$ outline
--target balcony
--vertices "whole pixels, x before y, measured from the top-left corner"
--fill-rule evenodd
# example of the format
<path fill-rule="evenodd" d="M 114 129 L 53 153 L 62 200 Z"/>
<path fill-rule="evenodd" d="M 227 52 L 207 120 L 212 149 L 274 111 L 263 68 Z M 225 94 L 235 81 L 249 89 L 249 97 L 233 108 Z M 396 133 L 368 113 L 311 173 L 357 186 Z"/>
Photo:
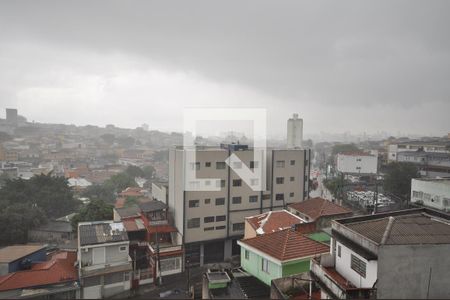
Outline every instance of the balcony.
<path fill-rule="evenodd" d="M 151 253 L 156 254 L 158 250 L 158 246 L 159 248 L 159 252 L 160 254 L 178 251 L 182 251 L 182 243 L 181 245 L 182 239 L 181 235 L 177 232 L 172 232 L 171 234 L 167 233 L 162 235 L 164 238 L 162 242 L 160 239 L 159 243 L 153 241 L 148 244 L 149 249 Z"/>
<path fill-rule="evenodd" d="M 376 289 L 368 288 L 358 288 L 356 287 L 340 274 L 336 271 L 334 263 L 334 257 L 331 255 L 326 255 L 311 260 L 311 275 L 316 279 L 323 290 L 333 298 L 344 299 L 375 299 L 376 295 Z"/>

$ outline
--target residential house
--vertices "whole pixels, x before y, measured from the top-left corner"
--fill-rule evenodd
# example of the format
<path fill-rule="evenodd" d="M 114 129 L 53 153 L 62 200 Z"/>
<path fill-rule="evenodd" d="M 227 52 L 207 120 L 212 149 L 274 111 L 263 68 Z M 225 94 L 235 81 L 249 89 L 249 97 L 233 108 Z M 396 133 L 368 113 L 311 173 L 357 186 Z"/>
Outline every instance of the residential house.
<path fill-rule="evenodd" d="M 430 179 L 420 178 L 418 179 L 412 179 L 411 184 L 411 202 L 447 212 L 450 212 L 450 178 L 444 179 Z"/>
<path fill-rule="evenodd" d="M 78 254 L 79 272 L 82 289 L 81 294 L 82 298 L 95 298 L 95 299 L 108 297 L 126 292 L 130 290 L 131 282 L 132 261 L 129 255 L 129 240 L 122 222 L 106 221 L 98 222 L 81 222 L 78 226 Z"/>
<path fill-rule="evenodd" d="M 74 299 L 79 298 L 79 286 L 77 269 L 75 265 L 77 259 L 77 255 L 75 251 L 60 251 L 49 255 L 49 257 L 40 262 L 27 264 L 25 269 L 16 271 L 0 277 L 0 299 L 23 299 L 28 298 L 51 299 Z"/>
<path fill-rule="evenodd" d="M 310 263 L 310 259 L 330 252 L 329 246 L 316 241 L 309 237 L 294 229 L 287 229 L 258 236 L 250 239 L 244 239 L 237 242 L 241 247 L 241 265 L 244 270 L 270 286 L 271 280 L 291 275 L 309 271 Z"/>
<path fill-rule="evenodd" d="M 307 222 L 315 222 L 317 231 L 318 230 L 332 226 L 331 225 L 331 220 L 352 216 L 353 214 L 351 210 L 335 203 L 319 197 L 311 198 L 299 203 L 295 203 L 288 205 L 288 210 L 292 213 L 298 216 Z"/>
<path fill-rule="evenodd" d="M 45 224 L 35 228 L 28 230 L 28 241 L 33 242 L 40 242 L 61 244 L 74 239 L 74 235 L 70 221 L 55 220 L 49 221 Z"/>
<path fill-rule="evenodd" d="M 304 223 L 305 221 L 299 217 L 286 210 L 279 210 L 277 211 L 271 211 L 261 214 L 245 218 L 245 230 L 244 239 L 248 239 L 264 234 L 282 230 L 290 228 L 294 225 Z"/>
<path fill-rule="evenodd" d="M 30 244 L 26 245 L 18 245 L 8 246 L 0 249 L 0 276 L 22 270 L 28 265 L 34 262 L 41 262 L 46 260 L 46 245 L 38 244 Z"/>
<path fill-rule="evenodd" d="M 447 254 L 450 250 L 450 215 L 426 208 L 418 208 L 378 214 L 341 219 L 332 221 L 332 245 L 330 254 L 313 259 L 311 265 L 311 276 L 318 282 L 322 289 L 321 299 L 360 299 L 364 298 L 383 299 L 450 299 L 450 285 L 448 284 L 450 259 Z"/>

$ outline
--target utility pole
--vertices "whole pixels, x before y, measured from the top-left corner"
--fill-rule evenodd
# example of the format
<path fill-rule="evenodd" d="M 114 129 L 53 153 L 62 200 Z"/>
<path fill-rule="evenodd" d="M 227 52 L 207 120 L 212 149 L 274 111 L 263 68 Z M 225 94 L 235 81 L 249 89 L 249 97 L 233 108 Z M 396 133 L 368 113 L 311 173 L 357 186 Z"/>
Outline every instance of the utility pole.
<path fill-rule="evenodd" d="M 160 251 L 159 240 L 158 231 L 156 231 L 156 235 L 157 243 L 156 248 L 157 246 L 157 265 L 158 281 L 159 285 L 162 285 L 162 277 L 160 263 Z"/>
<path fill-rule="evenodd" d="M 187 279 L 187 292 L 190 293 L 190 263 L 189 259 L 190 258 L 186 259 Z"/>

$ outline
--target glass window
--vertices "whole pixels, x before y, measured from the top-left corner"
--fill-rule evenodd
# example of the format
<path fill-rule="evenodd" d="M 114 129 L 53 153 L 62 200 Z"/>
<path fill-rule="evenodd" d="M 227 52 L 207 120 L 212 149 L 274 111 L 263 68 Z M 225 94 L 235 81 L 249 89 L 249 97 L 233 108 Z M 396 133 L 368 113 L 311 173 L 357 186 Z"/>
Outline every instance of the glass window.
<path fill-rule="evenodd" d="M 295 181 L 295 177 L 290 177 L 290 181 L 292 182 Z"/>
<path fill-rule="evenodd" d="M 269 273 L 269 265 L 268 260 L 267 260 L 263 258 L 262 259 L 262 271 L 267 272 L 265 273 Z"/>
<path fill-rule="evenodd" d="M 207 216 L 209 217 L 204 217 L 204 223 L 209 223 L 214 222 L 215 218 L 214 216 Z"/>
<path fill-rule="evenodd" d="M 292 191 L 290 194 L 291 199 L 293 196 L 294 198 L 294 193 Z"/>
<path fill-rule="evenodd" d="M 210 198 L 206 198 L 204 201 L 205 204 L 210 204 L 211 200 Z"/>
<path fill-rule="evenodd" d="M 205 167 L 211 167 L 211 162 L 205 162 Z"/>
<path fill-rule="evenodd" d="M 210 231 L 214 230 L 214 226 L 210 227 L 206 227 L 205 226 L 204 231 Z"/>
<path fill-rule="evenodd" d="M 338 257 L 341 257 L 341 247 L 342 246 L 338 245 L 338 252 L 337 250 L 338 254 L 337 252 Z"/>
<path fill-rule="evenodd" d="M 283 160 L 280 160 L 276 161 L 276 167 L 279 168 L 284 168 L 285 166 L 285 161 Z"/>
<path fill-rule="evenodd" d="M 225 187 L 225 180 L 223 179 L 219 181 L 218 179 L 216 182 L 216 187 L 221 187 L 221 188 Z"/>
<path fill-rule="evenodd" d="M 216 230 L 222 230 L 226 228 L 226 226 L 216 226 Z"/>
<path fill-rule="evenodd" d="M 250 203 L 254 203 L 258 201 L 258 196 L 256 195 L 252 195 L 254 196 L 249 196 L 249 201 Z"/>
<path fill-rule="evenodd" d="M 240 223 L 234 223 L 232 229 L 233 227 L 233 231 L 240 231 L 244 230 L 245 224 L 246 223 L 242 222 Z"/>
<path fill-rule="evenodd" d="M 127 246 L 120 246 L 119 249 L 120 252 L 127 252 Z"/>
<path fill-rule="evenodd" d="M 366 276 L 366 263 L 356 256 L 352 254 L 351 255 L 351 269 L 352 269 L 357 273 L 363 277 L 365 278 Z"/>
<path fill-rule="evenodd" d="M 200 218 L 192 218 L 187 221 L 187 227 L 190 228 L 196 228 L 200 227 Z"/>
<path fill-rule="evenodd" d="M 215 200 L 215 204 L 218 205 L 224 205 L 225 203 L 225 198 L 216 198 Z"/>
<path fill-rule="evenodd" d="M 191 208 L 195 207 L 199 207 L 199 200 L 189 200 L 189 207 Z"/>
<path fill-rule="evenodd" d="M 235 204 L 241 204 L 242 200 L 242 198 L 238 196 L 239 197 L 232 197 L 232 203 Z"/>
<path fill-rule="evenodd" d="M 196 162 L 194 163 L 190 163 L 191 170 L 200 170 L 200 162 Z"/>
<path fill-rule="evenodd" d="M 290 160 L 290 165 L 295 165 L 295 160 Z"/>
<path fill-rule="evenodd" d="M 284 177 L 277 177 L 276 179 L 276 183 L 279 184 L 283 184 L 284 182 Z"/>
<path fill-rule="evenodd" d="M 244 250 L 244 255 L 246 260 L 250 259 L 249 258 L 249 251 L 248 250 Z"/>
<path fill-rule="evenodd" d="M 233 186 L 238 187 L 242 185 L 242 180 L 240 179 L 234 179 L 233 182 Z"/>
<path fill-rule="evenodd" d="M 216 222 L 226 221 L 224 220 L 226 220 L 226 216 L 224 215 L 219 215 L 221 216 L 216 216 Z"/>
<path fill-rule="evenodd" d="M 274 200 L 284 200 L 284 194 L 280 193 L 281 194 L 276 194 L 276 199 Z"/>
<path fill-rule="evenodd" d="M 225 169 L 226 165 L 225 162 L 216 162 L 216 169 Z"/>

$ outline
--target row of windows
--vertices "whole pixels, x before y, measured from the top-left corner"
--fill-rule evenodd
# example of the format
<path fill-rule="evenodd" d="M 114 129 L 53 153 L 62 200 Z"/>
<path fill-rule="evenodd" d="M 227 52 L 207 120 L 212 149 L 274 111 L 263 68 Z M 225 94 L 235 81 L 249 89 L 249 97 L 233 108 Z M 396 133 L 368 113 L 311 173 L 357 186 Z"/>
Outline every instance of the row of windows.
<path fill-rule="evenodd" d="M 204 217 L 204 223 L 220 222 L 226 221 L 226 217 L 225 215 L 222 215 L 218 216 L 212 216 Z M 200 226 L 200 218 L 192 218 L 187 221 L 187 227 L 190 228 L 199 228 Z"/>
<path fill-rule="evenodd" d="M 196 208 L 200 206 L 200 200 L 189 200 L 188 204 L 189 208 Z M 215 200 L 215 204 L 216 206 L 220 206 L 225 205 L 225 198 L 221 197 L 222 198 L 216 198 Z M 241 204 L 242 202 L 242 197 L 240 196 L 235 196 L 233 197 L 232 198 L 232 204 Z M 284 193 L 277 193 L 275 196 L 275 200 L 281 201 L 286 199 L 285 198 Z M 254 203 L 258 202 L 258 197 L 257 195 L 253 195 L 248 198 L 249 203 Z M 204 198 L 204 204 L 207 205 L 211 203 L 211 199 L 210 198 L 206 198 L 205 200 Z M 270 195 L 263 195 L 263 200 L 267 200 L 270 199 Z M 288 194 L 291 199 L 295 196 L 295 192 L 292 192 Z"/>
<path fill-rule="evenodd" d="M 191 170 L 200 170 L 201 166 L 200 162 L 196 162 L 194 163 L 190 163 Z M 250 161 L 249 165 L 250 169 L 260 168 L 259 167 L 259 162 L 257 161 Z M 244 164 L 240 161 L 232 163 L 232 167 L 235 169 L 241 169 L 243 165 Z M 277 160 L 275 166 L 278 168 L 284 168 L 285 166 L 285 160 Z M 225 169 L 226 167 L 226 163 L 224 162 L 216 162 L 215 165 L 216 165 L 216 169 Z M 205 168 L 209 168 L 213 165 L 212 164 L 211 162 L 205 162 L 204 164 Z M 290 160 L 289 163 L 292 167 L 296 164 L 296 160 Z"/>

